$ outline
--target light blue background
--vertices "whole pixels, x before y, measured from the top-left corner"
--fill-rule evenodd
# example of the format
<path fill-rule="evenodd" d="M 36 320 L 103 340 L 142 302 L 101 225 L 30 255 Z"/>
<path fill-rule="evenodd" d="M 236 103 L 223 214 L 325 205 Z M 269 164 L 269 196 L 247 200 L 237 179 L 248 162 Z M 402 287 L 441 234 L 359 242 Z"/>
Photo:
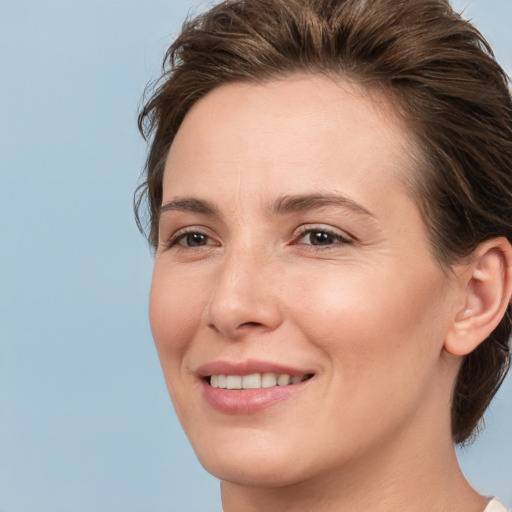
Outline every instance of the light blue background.
<path fill-rule="evenodd" d="M 192 1 L 0 0 L 0 364 L 0 512 L 204 512 L 220 510 L 217 481 L 200 468 L 172 411 L 149 330 L 147 307 L 152 258 L 133 221 L 131 199 L 145 157 L 145 147 L 136 130 L 136 113 L 145 83 L 158 75 L 161 57 L 190 9 L 195 13 L 202 8 Z M 461 455 L 462 465 L 475 486 L 484 493 L 495 493 L 512 507 L 512 383 L 510 377 L 487 415 L 488 427 L 475 446 Z M 489 39 L 504 67 L 512 71 L 512 0 L 457 0 L 456 7 L 468 6 L 466 12 Z"/>

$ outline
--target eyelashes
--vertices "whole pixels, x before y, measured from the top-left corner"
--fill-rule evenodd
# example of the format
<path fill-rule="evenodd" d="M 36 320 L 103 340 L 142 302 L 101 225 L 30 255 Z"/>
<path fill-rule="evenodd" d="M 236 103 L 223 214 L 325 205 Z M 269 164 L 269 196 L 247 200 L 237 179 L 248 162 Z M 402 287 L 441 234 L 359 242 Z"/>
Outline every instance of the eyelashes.
<path fill-rule="evenodd" d="M 325 226 L 316 226 L 306 225 L 299 228 L 292 236 L 290 245 L 297 246 L 306 246 L 310 250 L 323 250 L 342 247 L 353 243 L 353 239 L 347 234 L 339 230 Z M 196 227 L 189 227 L 178 231 L 171 236 L 164 244 L 166 249 L 192 250 L 200 250 L 206 248 L 220 247 L 222 244 L 207 232 L 204 228 Z"/>
<path fill-rule="evenodd" d="M 303 227 L 297 236 L 294 245 L 300 245 L 302 244 L 320 248 L 327 248 L 333 246 L 338 246 L 352 243 L 348 236 L 336 230 L 324 227 Z"/>
<path fill-rule="evenodd" d="M 207 246 L 220 246 L 220 243 L 215 241 L 213 238 L 199 228 L 190 227 L 179 231 L 171 236 L 169 240 L 165 244 L 166 248 L 170 249 L 174 247 L 185 248 L 199 248 Z"/>

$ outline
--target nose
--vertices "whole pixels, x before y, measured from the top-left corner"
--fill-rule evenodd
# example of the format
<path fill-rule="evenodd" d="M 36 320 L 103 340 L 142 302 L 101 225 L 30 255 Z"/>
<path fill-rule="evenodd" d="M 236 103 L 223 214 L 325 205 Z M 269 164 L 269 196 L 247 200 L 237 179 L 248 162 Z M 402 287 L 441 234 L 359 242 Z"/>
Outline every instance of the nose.
<path fill-rule="evenodd" d="M 278 295 L 278 286 L 277 279 L 279 272 L 269 261 L 246 253 L 234 253 L 226 257 L 220 266 L 218 278 L 213 290 L 207 310 L 207 322 L 209 327 L 224 337 L 232 339 L 238 339 L 250 333 L 259 332 L 268 332 L 276 329 L 282 323 L 282 317 Z"/>

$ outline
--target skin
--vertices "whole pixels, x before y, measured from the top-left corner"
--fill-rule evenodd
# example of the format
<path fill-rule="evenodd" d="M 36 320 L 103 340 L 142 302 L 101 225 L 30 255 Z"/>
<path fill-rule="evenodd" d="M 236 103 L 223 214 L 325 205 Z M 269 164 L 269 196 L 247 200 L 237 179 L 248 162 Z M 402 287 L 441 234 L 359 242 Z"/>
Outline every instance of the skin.
<path fill-rule="evenodd" d="M 195 104 L 186 117 L 169 151 L 163 183 L 163 206 L 182 197 L 210 203 L 215 213 L 179 205 L 162 209 L 150 304 L 151 325 L 172 402 L 202 465 L 221 480 L 224 511 L 316 511 L 397 510 L 482 512 L 486 502 L 466 483 L 457 464 L 450 432 L 450 395 L 460 360 L 446 351 L 445 344 L 466 300 L 467 268 L 444 273 L 434 259 L 419 211 L 403 183 L 413 164 L 407 159 L 412 145 L 405 126 L 394 115 L 385 97 L 319 76 L 295 77 L 262 84 L 231 84 L 220 87 Z M 212 361 L 242 362 L 251 359 L 280 363 L 315 374 L 294 397 L 250 415 L 232 415 L 219 412 L 204 400 L 197 368 Z M 279 198 L 312 195 L 345 198 L 336 204 L 315 204 L 310 200 L 284 211 L 275 208 Z"/>

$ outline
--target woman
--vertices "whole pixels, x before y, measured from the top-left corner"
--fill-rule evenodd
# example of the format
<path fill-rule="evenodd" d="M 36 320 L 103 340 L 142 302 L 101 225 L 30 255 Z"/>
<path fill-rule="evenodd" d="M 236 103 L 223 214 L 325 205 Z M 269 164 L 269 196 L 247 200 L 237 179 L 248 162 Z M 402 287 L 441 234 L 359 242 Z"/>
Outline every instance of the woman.
<path fill-rule="evenodd" d="M 149 198 L 149 239 L 156 252 L 150 304 L 151 325 L 168 388 L 181 423 L 204 467 L 220 479 L 224 511 L 485 511 L 505 509 L 472 490 L 458 466 L 453 445 L 469 440 L 508 370 L 512 279 L 512 105 L 505 75 L 477 30 L 453 12 L 446 0 L 235 0 L 222 3 L 186 25 L 165 58 L 168 64 L 160 84 L 141 112 L 140 126 L 152 142 L 138 204 Z"/>

